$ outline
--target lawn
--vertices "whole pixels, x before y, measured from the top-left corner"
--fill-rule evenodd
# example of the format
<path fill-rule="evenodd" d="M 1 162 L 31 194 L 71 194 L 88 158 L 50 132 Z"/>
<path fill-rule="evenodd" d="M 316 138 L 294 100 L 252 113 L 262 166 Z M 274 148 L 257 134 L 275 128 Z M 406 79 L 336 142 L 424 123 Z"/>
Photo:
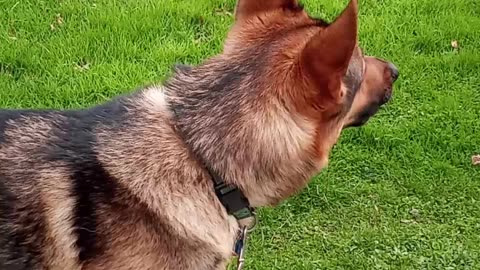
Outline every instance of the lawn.
<path fill-rule="evenodd" d="M 246 269 L 480 269 L 480 166 L 472 166 L 471 155 L 480 154 L 480 2 L 476 0 L 360 0 L 360 44 L 368 54 L 384 57 L 396 63 L 402 74 L 396 86 L 393 101 L 365 127 L 346 131 L 332 154 L 330 166 L 314 179 L 306 190 L 274 209 L 259 210 L 260 223 L 250 240 Z M 221 50 L 222 42 L 232 20 L 234 0 L 0 0 L 0 107 L 19 108 L 77 108 L 95 104 L 145 84 L 164 80 L 174 63 L 197 63 Z M 346 0 L 304 0 L 307 11 L 330 20 L 346 5 Z M 454 39 L 459 46 L 451 46 Z"/>

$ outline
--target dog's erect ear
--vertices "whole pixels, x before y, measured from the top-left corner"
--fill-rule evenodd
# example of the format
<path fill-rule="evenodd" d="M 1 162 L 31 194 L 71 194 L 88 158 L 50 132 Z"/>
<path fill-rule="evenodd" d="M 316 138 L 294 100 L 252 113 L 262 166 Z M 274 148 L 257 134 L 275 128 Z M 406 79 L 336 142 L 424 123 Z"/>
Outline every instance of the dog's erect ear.
<path fill-rule="evenodd" d="M 292 9 L 298 9 L 298 0 L 238 0 L 235 11 L 235 17 L 237 20 L 246 18 L 263 12 L 267 12 L 272 10 L 281 8 Z"/>
<path fill-rule="evenodd" d="M 351 0 L 348 6 L 336 20 L 331 24 L 312 37 L 302 52 L 301 59 L 302 70 L 307 73 L 306 75 L 320 87 L 328 90 L 332 97 L 337 97 L 341 85 L 341 81 L 346 73 L 348 66 L 357 42 L 358 14 L 358 5 L 357 0 Z"/>

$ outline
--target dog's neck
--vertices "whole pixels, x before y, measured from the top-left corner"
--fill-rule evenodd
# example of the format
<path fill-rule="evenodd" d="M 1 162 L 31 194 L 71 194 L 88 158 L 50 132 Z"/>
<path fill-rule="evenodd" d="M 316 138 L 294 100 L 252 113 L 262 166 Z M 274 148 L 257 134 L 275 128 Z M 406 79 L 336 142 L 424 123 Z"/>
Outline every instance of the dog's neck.
<path fill-rule="evenodd" d="M 314 133 L 313 125 L 301 117 L 288 112 L 284 106 L 273 97 L 260 95 L 256 82 L 251 80 L 254 76 L 247 73 L 242 64 L 232 65 L 225 63 L 212 62 L 195 68 L 178 70 L 173 78 L 168 81 L 165 87 L 165 92 L 168 105 L 174 114 L 175 125 L 192 152 L 217 173 L 226 183 L 238 187 L 246 196 L 253 207 L 276 204 L 300 190 L 319 169 L 319 161 L 313 159 L 309 151 Z"/>

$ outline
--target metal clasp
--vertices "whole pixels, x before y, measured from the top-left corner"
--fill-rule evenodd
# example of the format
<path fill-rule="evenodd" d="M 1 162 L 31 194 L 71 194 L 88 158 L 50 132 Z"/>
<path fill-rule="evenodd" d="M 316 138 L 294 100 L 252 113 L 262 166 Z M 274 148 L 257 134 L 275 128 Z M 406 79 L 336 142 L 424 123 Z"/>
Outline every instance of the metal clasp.
<path fill-rule="evenodd" d="M 237 261 L 237 270 L 242 270 L 244 265 L 245 259 L 245 248 L 249 230 L 247 226 L 244 226 L 241 231 L 235 247 L 235 252 L 238 256 Z"/>
<path fill-rule="evenodd" d="M 237 258 L 237 270 L 242 270 L 245 262 L 245 251 L 249 233 L 253 231 L 257 225 L 258 222 L 256 213 L 252 211 L 253 215 L 249 218 L 246 218 L 239 221 L 240 228 L 234 248 L 234 253 Z"/>

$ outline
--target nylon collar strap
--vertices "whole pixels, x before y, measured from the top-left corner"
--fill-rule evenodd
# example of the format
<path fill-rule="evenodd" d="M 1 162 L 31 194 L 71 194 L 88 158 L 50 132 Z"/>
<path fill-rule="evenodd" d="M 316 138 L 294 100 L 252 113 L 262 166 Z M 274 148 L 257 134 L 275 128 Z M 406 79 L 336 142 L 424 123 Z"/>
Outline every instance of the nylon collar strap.
<path fill-rule="evenodd" d="M 254 209 L 250 205 L 248 200 L 240 189 L 231 185 L 227 185 L 219 175 L 207 166 L 206 168 L 210 175 L 214 183 L 215 192 L 220 201 L 223 205 L 229 215 L 233 215 L 237 220 L 245 219 L 254 216 Z"/>

